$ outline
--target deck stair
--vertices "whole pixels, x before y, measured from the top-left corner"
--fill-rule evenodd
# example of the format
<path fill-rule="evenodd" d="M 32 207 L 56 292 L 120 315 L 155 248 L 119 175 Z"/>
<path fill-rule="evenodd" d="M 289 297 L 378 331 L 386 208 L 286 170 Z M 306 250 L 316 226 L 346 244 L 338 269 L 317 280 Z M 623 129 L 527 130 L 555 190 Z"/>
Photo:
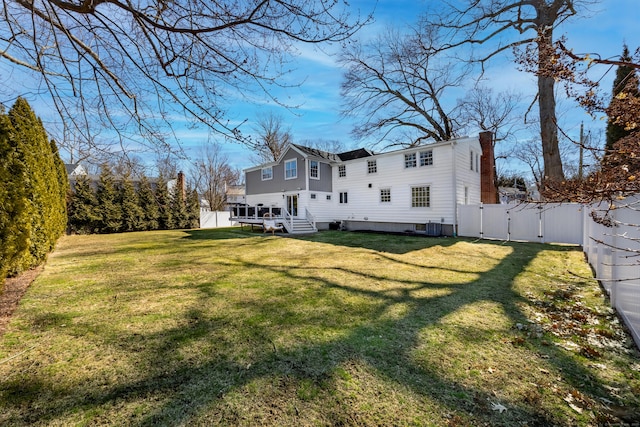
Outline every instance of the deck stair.
<path fill-rule="evenodd" d="M 308 220 L 304 218 L 294 218 L 292 222 L 289 220 L 283 222 L 283 224 L 288 233 L 293 234 L 309 234 L 314 233 L 318 231 L 316 227 Z"/>

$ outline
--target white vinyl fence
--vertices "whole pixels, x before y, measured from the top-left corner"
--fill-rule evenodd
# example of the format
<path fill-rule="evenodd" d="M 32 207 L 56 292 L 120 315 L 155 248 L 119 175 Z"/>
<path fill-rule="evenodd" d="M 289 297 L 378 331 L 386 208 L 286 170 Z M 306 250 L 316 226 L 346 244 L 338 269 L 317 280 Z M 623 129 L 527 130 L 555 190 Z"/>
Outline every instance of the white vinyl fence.
<path fill-rule="evenodd" d="M 597 278 L 610 295 L 611 305 L 615 308 L 631 331 L 636 343 L 640 348 L 640 199 L 637 195 L 617 202 L 612 208 L 608 203 L 591 206 L 588 212 L 585 212 L 585 224 L 583 248 L 588 260 L 595 272 Z M 598 217 L 596 222 L 591 216 Z"/>
<path fill-rule="evenodd" d="M 206 209 L 200 209 L 200 228 L 214 228 L 236 226 L 240 223 L 230 221 L 230 211 L 210 211 Z"/>
<path fill-rule="evenodd" d="M 512 241 L 526 241 L 548 243 L 563 243 L 582 244 L 583 234 L 583 205 L 577 204 L 557 204 L 523 203 L 525 204 L 465 205 L 458 205 L 458 235 L 468 237 L 474 237 Z"/>
<path fill-rule="evenodd" d="M 590 205 L 568 204 L 551 204 L 475 205 L 459 205 L 458 214 L 458 236 L 514 241 L 526 241 L 548 243 L 564 243 L 581 245 L 596 277 L 609 294 L 611 303 L 623 319 L 632 333 L 636 343 L 640 348 L 640 197 L 631 197 L 617 203 L 613 210 L 608 203 Z"/>

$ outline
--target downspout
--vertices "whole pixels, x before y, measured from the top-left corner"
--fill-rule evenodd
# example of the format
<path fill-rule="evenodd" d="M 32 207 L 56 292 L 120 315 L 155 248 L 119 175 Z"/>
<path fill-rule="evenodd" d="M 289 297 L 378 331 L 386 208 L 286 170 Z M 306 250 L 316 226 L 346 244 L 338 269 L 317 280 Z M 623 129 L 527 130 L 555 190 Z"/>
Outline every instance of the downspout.
<path fill-rule="evenodd" d="M 457 162 L 455 145 L 456 147 L 457 143 L 454 139 L 452 142 L 451 140 L 452 154 L 452 173 L 453 195 L 454 193 L 453 202 L 453 237 L 457 237 L 458 218 L 457 211 L 457 179 L 456 166 Z"/>

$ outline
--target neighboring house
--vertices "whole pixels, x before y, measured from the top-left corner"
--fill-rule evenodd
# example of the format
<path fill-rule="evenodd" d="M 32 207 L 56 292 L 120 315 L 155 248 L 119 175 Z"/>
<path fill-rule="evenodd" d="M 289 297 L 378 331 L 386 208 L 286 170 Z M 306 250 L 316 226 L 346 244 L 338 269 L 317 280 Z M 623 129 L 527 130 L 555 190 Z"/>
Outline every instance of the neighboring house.
<path fill-rule="evenodd" d="M 527 192 L 516 187 L 499 187 L 498 191 L 501 204 L 506 204 L 523 202 L 528 200 Z"/>
<path fill-rule="evenodd" d="M 483 151 L 478 137 L 467 137 L 453 140 L 377 154 L 364 149 L 335 154 L 293 144 L 286 147 L 278 161 L 245 169 L 246 204 L 258 207 L 253 214 L 270 209 L 287 218 L 289 213 L 299 221 L 306 221 L 320 229 L 326 229 L 337 223 L 350 230 L 372 230 L 454 235 L 457 222 L 457 205 L 481 203 L 481 158 Z M 491 134 L 485 133 L 485 146 L 492 158 Z M 490 178 L 493 183 L 493 171 L 488 171 Z M 497 201 L 494 187 L 493 199 Z"/>
<path fill-rule="evenodd" d="M 229 185 L 225 184 L 225 202 L 228 207 L 238 206 L 247 204 L 246 203 L 245 185 Z"/>
<path fill-rule="evenodd" d="M 231 208 L 246 205 L 245 189 L 244 185 L 230 185 L 226 183 L 224 185 L 224 204 L 223 211 L 228 212 Z M 211 207 L 209 202 L 206 198 L 202 197 L 200 200 L 200 205 L 203 210 L 211 211 Z"/>
<path fill-rule="evenodd" d="M 67 171 L 70 188 L 73 190 L 78 179 L 78 177 L 83 176 L 88 179 L 92 188 L 96 189 L 100 180 L 100 175 L 88 174 L 88 173 L 85 167 L 79 164 L 64 164 Z M 135 175 L 128 177 L 134 185 L 137 189 L 141 181 L 141 177 Z M 167 181 L 167 187 L 168 191 L 172 191 L 179 179 L 172 179 Z M 158 183 L 158 178 L 153 178 L 146 178 L 154 191 Z M 183 190 L 184 188 L 184 175 L 179 171 L 178 178 L 182 180 Z M 114 176 L 115 182 L 120 181 L 124 178 L 120 176 Z"/>
<path fill-rule="evenodd" d="M 85 167 L 78 163 L 74 164 L 65 164 L 66 171 L 68 176 L 71 177 L 83 175 L 87 175 L 87 171 Z"/>

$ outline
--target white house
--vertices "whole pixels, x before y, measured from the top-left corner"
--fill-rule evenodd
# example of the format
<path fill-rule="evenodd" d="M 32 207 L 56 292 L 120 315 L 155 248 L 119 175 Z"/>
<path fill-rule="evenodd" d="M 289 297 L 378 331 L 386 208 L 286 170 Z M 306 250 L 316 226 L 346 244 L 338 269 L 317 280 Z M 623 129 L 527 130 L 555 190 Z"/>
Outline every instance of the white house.
<path fill-rule="evenodd" d="M 70 177 L 74 177 L 88 174 L 86 168 L 82 165 L 80 163 L 77 163 L 73 164 L 65 164 L 65 168 L 68 176 Z"/>
<path fill-rule="evenodd" d="M 330 228 L 332 224 L 340 223 L 342 227 L 351 230 L 373 230 L 399 232 L 421 232 L 438 235 L 454 235 L 457 222 L 457 205 L 481 203 L 481 165 L 485 165 L 480 139 L 485 138 L 486 159 L 490 155 L 492 164 L 491 134 L 485 133 L 478 137 L 468 137 L 377 154 L 364 149 L 335 154 L 293 144 L 287 147 L 277 161 L 245 169 L 246 203 L 256 209 L 236 212 L 234 216 L 258 218 L 269 210 L 282 217 L 287 230 L 291 232 Z M 485 179 L 493 183 L 493 170 L 484 170 Z"/>

